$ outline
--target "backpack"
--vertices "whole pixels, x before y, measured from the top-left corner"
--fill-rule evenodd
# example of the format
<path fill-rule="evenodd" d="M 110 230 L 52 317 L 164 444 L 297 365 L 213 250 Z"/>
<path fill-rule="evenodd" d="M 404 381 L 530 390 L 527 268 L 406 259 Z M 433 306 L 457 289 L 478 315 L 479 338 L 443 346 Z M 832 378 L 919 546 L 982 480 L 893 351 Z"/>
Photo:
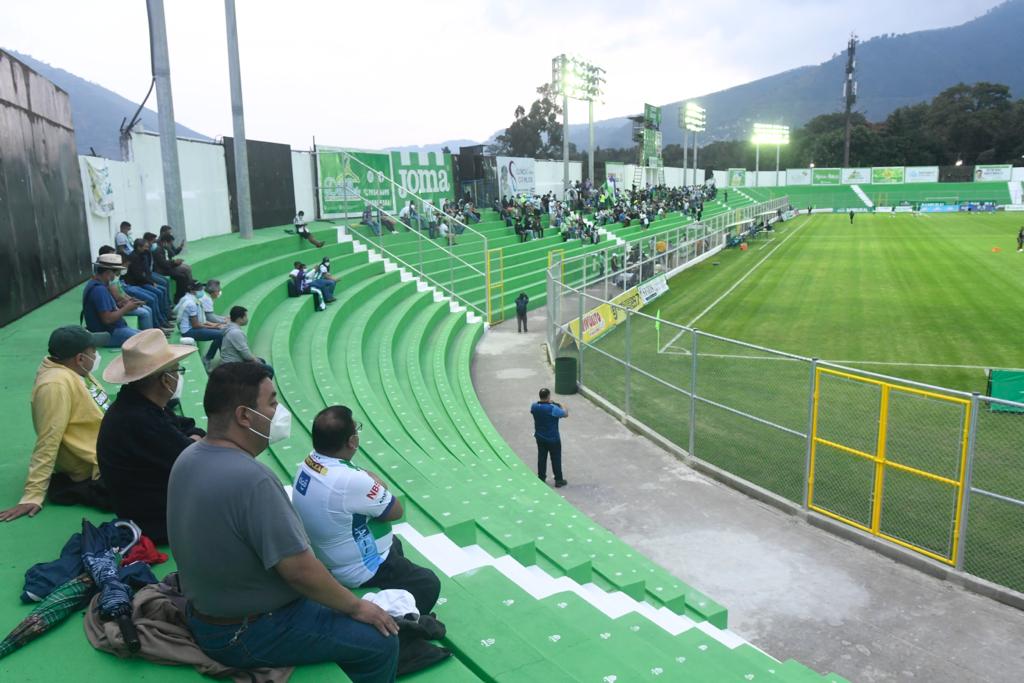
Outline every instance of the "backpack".
<path fill-rule="evenodd" d="M 289 277 L 287 281 L 287 289 L 289 297 L 296 297 L 300 296 L 300 294 L 296 280 L 293 278 Z"/>

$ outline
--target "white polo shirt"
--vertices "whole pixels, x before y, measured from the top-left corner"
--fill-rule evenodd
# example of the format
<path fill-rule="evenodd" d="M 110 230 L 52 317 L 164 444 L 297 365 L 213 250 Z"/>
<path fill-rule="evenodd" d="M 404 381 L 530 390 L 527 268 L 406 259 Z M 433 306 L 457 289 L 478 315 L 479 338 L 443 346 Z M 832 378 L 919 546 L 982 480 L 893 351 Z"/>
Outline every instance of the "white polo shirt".
<path fill-rule="evenodd" d="M 387 557 L 391 547 L 392 535 L 390 531 L 376 539 L 367 523 L 389 512 L 395 501 L 393 494 L 358 467 L 344 460 L 325 456 L 314 451 L 302 463 L 294 483 L 293 505 L 302 520 L 314 552 L 341 584 L 350 587 L 358 587 L 371 578 Z"/>

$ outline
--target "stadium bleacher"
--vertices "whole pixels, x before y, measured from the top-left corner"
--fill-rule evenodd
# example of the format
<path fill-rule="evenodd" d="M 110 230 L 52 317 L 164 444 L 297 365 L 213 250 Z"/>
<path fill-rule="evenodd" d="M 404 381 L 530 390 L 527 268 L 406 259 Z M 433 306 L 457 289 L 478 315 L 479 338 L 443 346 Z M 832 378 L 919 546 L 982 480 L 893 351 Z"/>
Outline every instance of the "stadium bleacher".
<path fill-rule="evenodd" d="M 229 235 L 190 243 L 187 255 L 198 278 L 219 277 L 225 294 L 216 303 L 221 313 L 238 304 L 250 309 L 249 338 L 253 351 L 275 366 L 277 390 L 294 417 L 291 436 L 259 457 L 287 485 L 311 446 L 312 418 L 323 406 L 345 403 L 364 421 L 360 456 L 403 500 L 407 516 L 395 527 L 413 560 L 436 568 L 443 581 L 438 616 L 449 626 L 445 643 L 457 656 L 406 681 L 631 681 L 668 676 L 670 680 L 741 681 L 842 681 L 836 674 L 821 676 L 794 661 L 780 662 L 729 632 L 726 608 L 656 565 L 578 511 L 538 479 L 494 429 L 478 401 L 470 377 L 471 356 L 485 328 L 457 312 L 349 242 L 338 242 L 336 227 L 319 222 L 310 228 L 329 245 L 319 250 L 276 229 L 261 230 L 249 244 Z M 17 499 L 34 436 L 27 414 L 28 393 L 51 328 L 78 320 L 82 286 L 31 312 L 4 330 L 3 362 L 11 368 L 4 394 L 8 413 L 16 416 L 7 439 L 12 456 L 0 465 L 0 485 L 6 499 Z M 193 670 L 118 659 L 90 648 L 76 616 L 28 647 L 0 661 L 2 680 L 52 680 L 72 669 L 87 680 L 196 680 Z M 0 623 L 13 627 L 28 611 L 14 596 L 24 571 L 33 563 L 53 559 L 84 516 L 97 523 L 106 517 L 93 511 L 48 505 L 38 517 L 5 525 L 0 536 L 0 573 L 10 593 L 0 604 Z M 547 252 L 566 247 L 555 234 L 533 243 L 506 242 L 508 227 L 489 219 L 478 226 L 505 248 L 506 291 L 525 291 L 542 300 Z M 288 298 L 284 279 L 294 260 L 312 261 L 331 256 L 338 303 L 316 313 L 309 297 Z M 183 410 L 203 425 L 202 398 L 206 378 L 197 353 L 188 358 Z M 348 680 L 333 664 L 297 669 L 293 681 Z M 384 235 L 391 248 L 415 248 L 416 235 Z M 470 262 L 481 249 L 464 235 L 455 250 Z M 117 351 L 102 350 L 105 365 Z M 174 568 L 173 558 L 157 574 Z"/>
<path fill-rule="evenodd" d="M 863 184 L 858 186 L 876 206 L 897 206 L 901 204 L 984 202 L 993 202 L 999 205 L 1011 204 L 1011 198 L 1008 182 L 969 182 L 965 183 L 915 183 L 884 185 Z M 780 187 L 740 188 L 730 188 L 730 193 L 734 192 L 761 201 L 787 195 L 793 207 L 801 210 L 811 206 L 818 208 L 861 209 L 868 207 L 850 185 L 830 186 L 805 186 L 793 185 Z"/>

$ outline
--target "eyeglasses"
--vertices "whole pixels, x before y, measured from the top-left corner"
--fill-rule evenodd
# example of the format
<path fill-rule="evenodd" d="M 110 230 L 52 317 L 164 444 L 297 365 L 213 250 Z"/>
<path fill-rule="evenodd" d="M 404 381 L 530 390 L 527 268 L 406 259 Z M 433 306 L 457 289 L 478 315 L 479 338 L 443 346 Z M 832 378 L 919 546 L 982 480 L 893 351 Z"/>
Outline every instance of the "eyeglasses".
<path fill-rule="evenodd" d="M 175 368 L 164 371 L 169 374 L 177 374 L 182 375 L 187 372 L 187 368 L 182 366 L 182 367 Z"/>
<path fill-rule="evenodd" d="M 359 422 L 360 421 L 355 421 L 354 424 L 355 430 L 356 432 L 360 432 L 363 428 L 363 423 Z"/>

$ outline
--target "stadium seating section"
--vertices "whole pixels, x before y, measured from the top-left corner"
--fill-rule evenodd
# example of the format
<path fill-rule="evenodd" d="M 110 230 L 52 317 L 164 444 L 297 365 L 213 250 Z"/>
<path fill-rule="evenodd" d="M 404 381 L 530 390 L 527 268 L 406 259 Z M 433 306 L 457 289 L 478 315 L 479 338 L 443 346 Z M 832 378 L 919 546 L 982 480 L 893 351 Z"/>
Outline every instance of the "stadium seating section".
<path fill-rule="evenodd" d="M 259 458 L 287 485 L 311 446 L 311 419 L 324 406 L 341 403 L 351 406 L 365 425 L 361 437 L 363 465 L 380 473 L 405 504 L 406 516 L 396 527 L 412 557 L 437 569 L 443 580 L 438 615 L 449 626 L 445 643 L 457 656 L 409 681 L 635 681 L 652 679 L 708 681 L 841 681 L 837 675 L 822 676 L 793 661 L 779 662 L 729 632 L 725 608 L 644 557 L 577 510 L 537 478 L 495 430 L 478 401 L 470 377 L 471 356 L 485 326 L 468 318 L 350 240 L 338 242 L 336 227 L 318 222 L 313 231 L 329 244 L 319 251 L 278 229 L 261 230 L 249 244 L 229 235 L 191 243 L 187 254 L 199 279 L 218 277 L 225 291 L 218 308 L 239 304 L 250 309 L 249 340 L 254 351 L 274 365 L 280 398 L 294 415 L 292 435 Z M 0 490 L 5 501 L 17 500 L 34 437 L 28 410 L 29 390 L 51 328 L 79 320 L 81 286 L 25 316 L 3 331 L 8 455 L 0 466 Z M 193 670 L 118 659 L 90 648 L 77 616 L 0 663 L 0 680 L 56 681 L 73 671 L 88 680 L 196 680 Z M 81 516 L 102 522 L 100 513 L 48 505 L 36 519 L 18 521 L 0 528 L 0 579 L 7 595 L 0 603 L 0 626 L 14 626 L 29 609 L 18 602 L 23 573 L 32 563 L 56 558 L 65 540 L 80 527 Z M 555 233 L 524 245 L 490 212 L 477 228 L 488 236 L 488 246 L 504 248 L 505 292 L 527 291 L 534 301 L 544 302 L 544 266 L 552 249 L 580 252 L 598 247 L 563 244 Z M 336 303 L 317 313 L 310 297 L 288 298 L 284 278 L 294 259 L 315 262 L 329 254 L 333 272 L 340 277 Z M 472 289 L 472 271 L 462 266 L 449 275 L 447 250 L 432 245 L 423 255 L 423 267 L 440 279 L 455 278 L 482 307 L 484 291 Z M 183 409 L 202 423 L 203 369 L 196 353 L 188 358 Z M 400 232 L 382 238 L 394 252 L 418 264 L 418 237 Z M 478 269 L 484 265 L 481 237 L 462 235 L 454 252 Z M 293 681 L 348 680 L 335 666 L 327 665 L 298 669 Z M 104 365 L 116 352 L 103 350 Z M 173 558 L 158 573 L 175 568 Z M 360 228 L 356 240 L 369 239 Z"/>
<path fill-rule="evenodd" d="M 930 183 L 887 185 L 862 184 L 858 186 L 876 206 L 897 206 L 902 203 L 917 204 L 931 202 L 939 203 L 992 202 L 1002 205 L 1012 203 L 1008 183 L 1002 182 L 983 183 L 969 182 L 965 183 Z M 788 196 L 793 207 L 802 210 L 808 207 L 846 209 L 867 207 L 851 186 L 783 186 L 785 187 L 730 188 L 730 194 L 734 192 L 761 201 L 783 196 Z"/>

